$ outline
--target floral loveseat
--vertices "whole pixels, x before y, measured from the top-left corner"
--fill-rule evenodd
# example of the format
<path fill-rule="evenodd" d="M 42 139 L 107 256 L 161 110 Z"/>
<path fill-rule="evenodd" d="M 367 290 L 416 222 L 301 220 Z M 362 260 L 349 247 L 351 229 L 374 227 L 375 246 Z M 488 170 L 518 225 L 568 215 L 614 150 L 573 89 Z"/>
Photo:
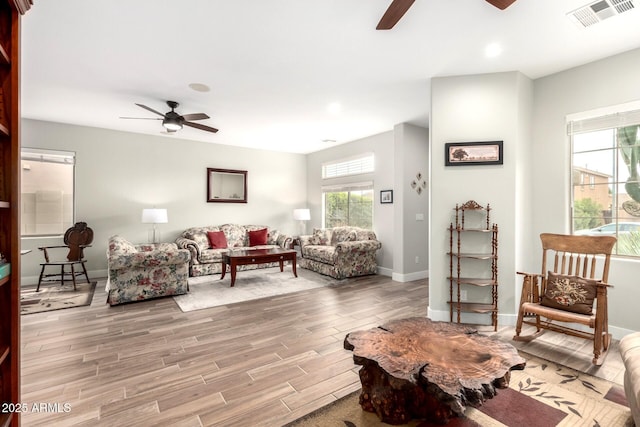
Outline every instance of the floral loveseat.
<path fill-rule="evenodd" d="M 373 231 L 355 227 L 344 226 L 326 229 L 314 229 L 313 235 L 299 236 L 302 257 L 298 259 L 299 266 L 326 275 L 339 279 L 350 277 L 373 274 L 377 273 L 376 253 L 382 246 Z"/>
<path fill-rule="evenodd" d="M 188 292 L 188 269 L 190 257 L 189 251 L 180 249 L 173 243 L 165 243 L 138 245 L 134 245 L 122 237 L 116 235 L 110 237 L 107 255 L 108 261 L 107 302 L 113 306 L 121 303 L 144 300 L 163 296 L 184 294 Z"/>
<path fill-rule="evenodd" d="M 217 226 L 194 227 L 185 230 L 176 242 L 179 248 L 188 249 L 191 254 L 189 276 L 200 276 L 221 273 L 222 269 L 222 254 L 233 248 L 237 249 L 266 248 L 289 248 L 292 243 L 292 238 L 264 225 L 247 225 L 226 224 Z M 238 270 L 244 270 L 277 266 L 278 263 L 239 266 Z M 210 233 L 216 234 L 221 241 L 212 242 Z"/>

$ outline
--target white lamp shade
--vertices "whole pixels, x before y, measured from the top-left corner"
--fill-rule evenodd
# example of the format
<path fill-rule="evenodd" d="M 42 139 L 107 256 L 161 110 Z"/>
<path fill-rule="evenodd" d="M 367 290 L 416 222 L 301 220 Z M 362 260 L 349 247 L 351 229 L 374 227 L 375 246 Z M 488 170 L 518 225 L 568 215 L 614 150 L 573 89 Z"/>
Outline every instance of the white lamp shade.
<path fill-rule="evenodd" d="M 168 223 L 168 218 L 167 209 L 158 209 L 155 208 L 151 209 L 143 209 L 142 214 L 142 223 L 158 224 L 163 223 Z"/>
<path fill-rule="evenodd" d="M 293 213 L 293 216 L 295 220 L 306 221 L 310 220 L 310 210 L 308 209 L 295 209 Z"/>

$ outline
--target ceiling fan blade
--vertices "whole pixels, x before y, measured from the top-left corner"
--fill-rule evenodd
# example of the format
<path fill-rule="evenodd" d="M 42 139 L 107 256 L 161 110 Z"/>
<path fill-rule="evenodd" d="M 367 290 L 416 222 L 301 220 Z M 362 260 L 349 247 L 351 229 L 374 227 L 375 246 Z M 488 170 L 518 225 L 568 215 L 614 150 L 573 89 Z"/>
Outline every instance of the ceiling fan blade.
<path fill-rule="evenodd" d="M 487 2 L 496 7 L 502 10 L 506 9 L 508 7 L 517 0 L 486 0 Z"/>
<path fill-rule="evenodd" d="M 218 129 L 204 125 L 185 121 L 183 125 L 191 127 L 198 129 L 215 133 L 218 132 Z"/>
<path fill-rule="evenodd" d="M 202 120 L 211 118 L 206 114 L 204 113 L 194 113 L 192 114 L 186 114 L 182 116 L 185 120 L 189 121 L 196 120 Z"/>
<path fill-rule="evenodd" d="M 164 120 L 161 118 L 152 118 L 144 117 L 146 118 L 136 117 L 118 117 L 121 119 L 129 119 L 146 120 Z"/>
<path fill-rule="evenodd" d="M 391 4 L 388 8 L 375 29 L 379 30 L 387 30 L 393 28 L 411 6 L 415 0 L 393 0 Z"/>
<path fill-rule="evenodd" d="M 142 104 L 135 103 L 137 104 L 134 104 L 142 108 L 154 113 L 163 117 L 165 116 L 164 114 L 157 111 L 149 107 Z"/>

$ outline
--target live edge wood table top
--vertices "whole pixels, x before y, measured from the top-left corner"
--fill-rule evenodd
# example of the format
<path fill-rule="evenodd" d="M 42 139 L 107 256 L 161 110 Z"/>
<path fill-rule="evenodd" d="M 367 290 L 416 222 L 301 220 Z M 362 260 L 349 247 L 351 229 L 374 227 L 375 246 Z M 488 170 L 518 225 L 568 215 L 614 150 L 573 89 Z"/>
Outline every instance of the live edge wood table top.
<path fill-rule="evenodd" d="M 439 423 L 447 423 L 452 416 L 463 417 L 467 405 L 478 407 L 488 398 L 492 398 L 497 394 L 496 388 L 508 388 L 511 370 L 523 370 L 526 362 L 510 344 L 501 342 L 479 334 L 473 328 L 446 322 L 435 322 L 423 316 L 391 321 L 379 327 L 363 331 L 350 332 L 345 338 L 344 348 L 353 351 L 354 363 L 362 366 L 359 373 L 362 386 L 359 402 L 363 410 L 376 413 L 383 422 L 391 424 L 406 424 L 413 418 L 430 420 Z"/>
<path fill-rule="evenodd" d="M 263 249 L 231 250 L 222 255 L 222 265 L 221 280 L 225 278 L 227 264 L 230 268 L 231 278 L 231 288 L 235 283 L 237 268 L 240 265 L 263 264 L 275 262 L 279 262 L 280 271 L 283 273 L 284 261 L 291 261 L 292 271 L 295 277 L 297 277 L 296 258 L 296 251 L 286 249 L 275 248 L 271 249 Z"/>

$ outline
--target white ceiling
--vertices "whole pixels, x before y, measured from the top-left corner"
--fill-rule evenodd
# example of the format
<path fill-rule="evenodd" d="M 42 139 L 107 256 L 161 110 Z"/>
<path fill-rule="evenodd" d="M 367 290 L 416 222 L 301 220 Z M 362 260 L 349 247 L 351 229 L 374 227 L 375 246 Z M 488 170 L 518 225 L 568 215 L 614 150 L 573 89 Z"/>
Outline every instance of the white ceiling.
<path fill-rule="evenodd" d="M 436 76 L 487 73 L 517 70 L 534 79 L 640 46 L 640 12 L 638 8 L 585 29 L 578 28 L 565 15 L 590 1 L 586 0 L 519 0 L 503 12 L 482 0 L 418 0 L 391 31 L 375 31 L 375 27 L 392 0 L 38 0 L 23 19 L 22 64 L 22 115 L 27 118 L 156 135 L 162 135 L 160 120 L 123 120 L 119 116 L 154 117 L 152 113 L 133 105 L 138 102 L 161 112 L 168 111 L 165 100 L 180 101 L 179 114 L 206 112 L 211 118 L 200 123 L 221 129 L 216 135 L 187 127 L 170 137 L 299 153 L 307 153 L 393 129 L 393 125 L 404 122 L 428 126 L 430 78 Z M 492 59 L 484 57 L 484 47 L 493 42 L 501 44 L 504 53 Z M 191 83 L 203 83 L 212 89 L 204 94 L 188 88 Z M 338 102 L 343 107 L 339 113 L 327 111 L 328 104 Z"/>

